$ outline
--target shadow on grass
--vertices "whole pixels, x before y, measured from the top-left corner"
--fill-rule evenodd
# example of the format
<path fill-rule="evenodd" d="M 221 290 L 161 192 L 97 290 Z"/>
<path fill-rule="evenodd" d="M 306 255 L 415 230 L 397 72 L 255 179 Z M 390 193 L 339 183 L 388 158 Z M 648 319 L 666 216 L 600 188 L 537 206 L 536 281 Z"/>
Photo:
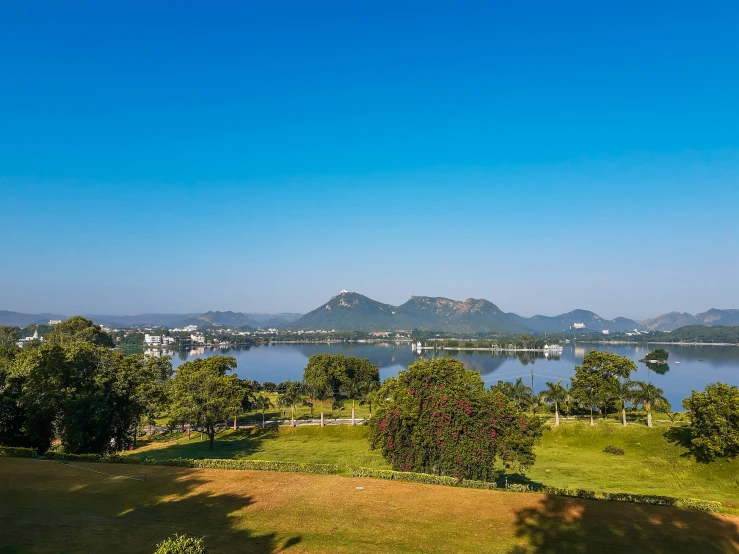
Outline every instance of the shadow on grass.
<path fill-rule="evenodd" d="M 516 516 L 516 537 L 526 544 L 513 547 L 510 554 L 541 553 L 643 552 L 662 554 L 672 554 L 677 552 L 730 553 L 739 551 L 739 526 L 734 522 L 708 513 L 682 510 L 675 508 L 615 502 L 593 501 L 543 495 L 541 503 L 537 506 L 520 510 Z"/>
<path fill-rule="evenodd" d="M 0 517 L 4 523 L 0 528 L 0 552 L 34 553 L 67 552 L 153 552 L 156 544 L 175 533 L 204 538 L 205 545 L 209 553 L 245 552 L 264 554 L 282 552 L 300 543 L 303 538 L 299 535 L 278 537 L 275 533 L 258 534 L 245 527 L 248 522 L 247 508 L 254 503 L 251 496 L 219 492 L 212 482 L 192 471 L 185 470 L 149 471 L 147 482 L 110 477 L 89 472 L 79 467 L 49 463 L 24 461 L 40 471 L 27 473 L 24 477 L 27 482 L 3 487 L 3 504 L 0 508 Z M 95 470 L 122 472 L 120 466 L 96 465 Z"/>
<path fill-rule="evenodd" d="M 691 441 L 692 437 L 691 428 L 686 426 L 684 427 L 676 427 L 678 426 L 669 428 L 664 434 L 665 437 L 669 443 L 686 448 L 689 450 L 681 455 L 683 457 L 694 458 L 697 462 L 706 464 L 710 462 L 711 460 L 698 450 L 695 449 Z"/>
<path fill-rule="evenodd" d="M 186 458 L 222 458 L 229 459 L 245 457 L 263 450 L 262 446 L 265 441 L 275 439 L 279 433 L 279 428 L 274 426 L 263 428 L 248 428 L 226 433 L 222 432 L 216 434 L 213 450 L 210 450 L 208 440 L 199 440 L 199 433 L 193 431 L 191 440 L 185 440 L 168 446 L 164 446 L 160 448 L 143 450 L 133 455 L 141 457 L 149 457 L 157 459 L 164 459 L 181 457 Z"/>

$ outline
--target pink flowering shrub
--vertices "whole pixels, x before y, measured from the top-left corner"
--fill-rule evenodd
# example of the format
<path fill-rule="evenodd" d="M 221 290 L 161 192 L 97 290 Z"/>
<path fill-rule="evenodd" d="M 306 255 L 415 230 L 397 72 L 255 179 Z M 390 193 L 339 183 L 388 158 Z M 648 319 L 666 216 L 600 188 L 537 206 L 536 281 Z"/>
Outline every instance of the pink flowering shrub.
<path fill-rule="evenodd" d="M 479 373 L 465 369 L 462 363 L 448 358 L 418 361 L 385 383 L 377 396 L 382 399 L 374 416 L 369 422 L 371 445 L 379 450 L 395 471 L 409 471 L 491 482 L 496 478 L 496 461 L 507 467 L 527 468 L 534 462 L 533 446 L 541 436 L 541 424 L 539 419 L 523 413 L 502 394 L 486 390 Z"/>

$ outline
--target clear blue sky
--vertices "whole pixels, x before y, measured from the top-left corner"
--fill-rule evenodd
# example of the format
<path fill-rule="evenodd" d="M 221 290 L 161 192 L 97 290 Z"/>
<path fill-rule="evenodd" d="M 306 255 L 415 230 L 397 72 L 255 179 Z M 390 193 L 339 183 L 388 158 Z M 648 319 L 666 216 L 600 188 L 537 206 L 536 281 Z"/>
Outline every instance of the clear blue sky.
<path fill-rule="evenodd" d="M 221 310 L 256 311 L 308 311 L 345 287 L 389 303 L 402 303 L 412 294 L 458 298 L 483 297 L 523 316 L 588 308 L 604 316 L 644 317 L 674 309 L 695 312 L 712 307 L 739 308 L 739 6 L 736 1 L 712 2 L 220 2 L 10 2 L 0 5 L 0 225 L 4 233 L 0 294 L 0 309 L 72 313 L 123 313 Z"/>

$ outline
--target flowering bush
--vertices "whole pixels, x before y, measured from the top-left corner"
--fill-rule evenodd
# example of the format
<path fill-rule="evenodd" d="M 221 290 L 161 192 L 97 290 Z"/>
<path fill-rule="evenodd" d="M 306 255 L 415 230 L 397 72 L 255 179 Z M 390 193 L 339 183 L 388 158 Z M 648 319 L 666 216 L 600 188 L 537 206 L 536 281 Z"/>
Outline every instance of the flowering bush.
<path fill-rule="evenodd" d="M 461 362 L 447 358 L 417 361 L 394 379 L 387 380 L 377 396 L 382 400 L 375 415 L 369 422 L 371 445 L 381 451 L 394 470 L 490 482 L 496 479 L 495 463 L 500 461 L 506 467 L 527 468 L 534 462 L 533 447 L 542 434 L 540 419 L 521 413 L 506 397 L 496 392 L 486 391 L 479 373 L 465 369 Z"/>

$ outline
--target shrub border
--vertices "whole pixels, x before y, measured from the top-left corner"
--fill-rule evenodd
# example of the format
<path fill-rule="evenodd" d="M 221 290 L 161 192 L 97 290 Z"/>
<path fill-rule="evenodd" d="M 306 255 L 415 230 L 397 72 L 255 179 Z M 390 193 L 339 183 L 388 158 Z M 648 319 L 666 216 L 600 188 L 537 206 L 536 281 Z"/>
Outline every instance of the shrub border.
<path fill-rule="evenodd" d="M 306 473 L 309 474 L 330 475 L 338 473 L 338 465 L 294 462 L 255 460 L 209 459 L 178 458 L 161 460 L 117 455 L 104 456 L 93 454 L 67 454 L 49 450 L 43 457 L 49 460 L 74 461 L 96 463 L 115 463 L 137 465 L 178 467 L 200 469 L 246 470 Z M 556 496 L 668 506 L 708 512 L 719 512 L 722 508 L 722 503 L 715 501 L 687 498 L 679 498 L 666 496 L 608 492 L 600 493 L 584 489 L 552 487 L 546 486 L 537 491 L 532 491 L 528 485 L 517 486 L 513 484 L 507 489 L 499 489 L 508 492 L 537 492 Z M 358 467 L 351 467 L 349 471 L 350 476 L 402 481 L 479 489 L 497 489 L 496 483 L 462 479 L 446 476 Z M 0 457 L 38 458 L 36 451 L 31 448 L 0 446 Z"/>

